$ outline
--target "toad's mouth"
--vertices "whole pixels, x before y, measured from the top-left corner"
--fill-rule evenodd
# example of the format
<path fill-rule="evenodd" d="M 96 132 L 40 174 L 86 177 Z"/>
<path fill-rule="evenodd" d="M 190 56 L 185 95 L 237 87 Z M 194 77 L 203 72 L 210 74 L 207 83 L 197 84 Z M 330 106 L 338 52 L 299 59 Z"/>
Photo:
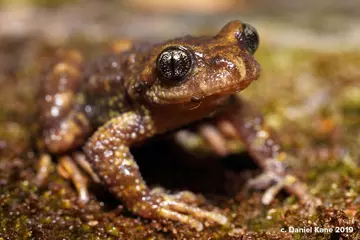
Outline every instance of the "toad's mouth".
<path fill-rule="evenodd" d="M 202 101 L 193 101 L 187 102 L 180 104 L 180 108 L 183 110 L 190 111 L 195 110 L 200 107 L 206 104 L 207 105 L 216 106 L 220 106 L 224 104 L 229 98 L 231 94 L 226 94 L 228 95 L 217 96 L 213 96 L 206 99 L 206 101 L 200 100 Z"/>
<path fill-rule="evenodd" d="M 204 102 L 211 101 L 222 98 L 241 91 L 249 86 L 251 82 L 257 79 L 258 77 L 250 79 L 242 80 L 240 84 L 239 83 L 235 84 L 230 84 L 226 86 L 222 87 L 210 88 L 206 89 L 206 91 L 195 91 L 191 94 L 186 95 L 186 94 L 179 96 L 168 97 L 160 96 L 158 98 L 158 103 L 163 104 L 168 104 L 172 105 L 176 104 L 180 104 L 184 105 L 184 107 L 188 108 L 194 105 L 194 110 L 196 107 L 195 106 L 201 105 Z"/>
<path fill-rule="evenodd" d="M 251 82 L 255 80 L 256 79 L 249 79 L 244 81 L 242 85 L 223 87 L 225 88 L 214 89 L 214 91 L 203 93 L 197 93 L 191 96 L 181 98 L 176 100 L 180 100 L 182 101 L 177 103 L 180 105 L 181 109 L 190 111 L 196 109 L 205 104 L 207 105 L 218 106 L 223 105 L 232 94 L 235 94 L 246 88 Z"/>

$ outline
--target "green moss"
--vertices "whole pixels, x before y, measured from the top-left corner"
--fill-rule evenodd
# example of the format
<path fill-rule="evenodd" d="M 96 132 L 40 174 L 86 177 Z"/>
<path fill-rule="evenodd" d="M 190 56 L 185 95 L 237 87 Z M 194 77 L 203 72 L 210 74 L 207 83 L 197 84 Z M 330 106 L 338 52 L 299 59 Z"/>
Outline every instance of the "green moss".
<path fill-rule="evenodd" d="M 106 232 L 112 236 L 119 237 L 120 234 L 118 229 L 116 227 L 112 225 L 106 225 Z"/>

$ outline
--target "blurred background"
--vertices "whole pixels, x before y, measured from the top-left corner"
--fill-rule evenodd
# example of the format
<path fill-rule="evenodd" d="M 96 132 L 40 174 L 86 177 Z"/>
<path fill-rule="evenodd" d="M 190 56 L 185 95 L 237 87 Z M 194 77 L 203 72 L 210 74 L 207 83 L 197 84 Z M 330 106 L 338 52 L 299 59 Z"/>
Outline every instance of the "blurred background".
<path fill-rule="evenodd" d="M 58 42 L 62 42 L 70 37 L 81 36 L 88 38 L 92 41 L 99 41 L 112 37 L 129 37 L 151 39 L 160 39 L 187 34 L 212 34 L 226 22 L 232 19 L 239 19 L 250 22 L 258 28 L 263 41 L 282 46 L 299 46 L 307 48 L 319 48 L 328 50 L 335 47 L 350 48 L 358 45 L 360 30 L 359 22 L 360 10 L 360 2 L 351 0 L 328 0 L 314 1 L 308 0 L 300 1 L 276 0 L 272 1 L 260 0 L 225 0 L 221 1 L 211 0 L 174 0 L 170 1 L 160 0 L 109 0 L 105 1 L 89 0 L 1 0 L 0 5 L 0 36 L 18 36 L 36 36 Z"/>

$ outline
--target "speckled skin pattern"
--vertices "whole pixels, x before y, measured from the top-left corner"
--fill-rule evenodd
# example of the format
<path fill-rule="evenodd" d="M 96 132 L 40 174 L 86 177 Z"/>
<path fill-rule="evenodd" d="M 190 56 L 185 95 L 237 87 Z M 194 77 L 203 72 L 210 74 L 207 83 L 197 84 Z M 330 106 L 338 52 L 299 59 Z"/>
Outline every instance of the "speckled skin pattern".
<path fill-rule="evenodd" d="M 130 151 L 130 147 L 160 133 L 175 129 L 204 118 L 212 117 L 216 123 L 219 119 L 229 121 L 240 137 L 246 144 L 250 153 L 268 175 L 301 198 L 307 195 L 299 181 L 289 173 L 283 162 L 284 154 L 264 124 L 260 114 L 247 105 L 244 101 L 233 94 L 244 89 L 260 76 L 260 68 L 253 56 L 235 36 L 243 31 L 243 24 L 238 21 L 231 21 L 215 37 L 193 37 L 189 36 L 154 45 L 129 43 L 114 49 L 114 51 L 90 63 L 85 64 L 81 54 L 72 50 L 59 52 L 55 63 L 45 75 L 40 102 L 40 115 L 44 148 L 51 153 L 63 154 L 81 146 L 94 171 L 105 186 L 134 213 L 145 218 L 165 218 L 191 225 L 199 231 L 203 226 L 201 219 L 222 224 L 227 224 L 227 218 L 219 213 L 202 210 L 175 199 L 168 195 L 151 192 L 142 178 L 137 165 Z M 191 73 L 184 80 L 174 83 L 161 79 L 156 68 L 156 62 L 160 53 L 169 46 L 182 46 L 191 52 L 194 59 Z"/>

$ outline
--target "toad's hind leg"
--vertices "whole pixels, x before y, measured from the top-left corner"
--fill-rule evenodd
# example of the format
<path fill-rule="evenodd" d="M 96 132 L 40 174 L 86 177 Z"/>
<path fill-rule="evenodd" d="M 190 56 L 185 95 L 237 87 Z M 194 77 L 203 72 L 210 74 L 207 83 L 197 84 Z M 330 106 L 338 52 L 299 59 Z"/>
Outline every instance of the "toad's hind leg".
<path fill-rule="evenodd" d="M 200 209 L 179 201 L 173 197 L 162 193 L 151 192 L 142 178 L 137 165 L 129 149 L 131 145 L 151 136 L 155 133 L 155 127 L 147 110 L 144 109 L 137 112 L 130 112 L 124 113 L 108 122 L 107 124 L 100 128 L 95 133 L 86 144 L 84 149 L 88 159 L 103 182 L 116 197 L 123 201 L 129 210 L 138 215 L 146 218 L 157 219 L 169 219 L 187 224 L 198 230 L 203 228 L 202 222 L 196 219 L 208 220 L 212 222 L 217 222 L 224 225 L 228 220 L 221 214 Z"/>
<path fill-rule="evenodd" d="M 40 121 L 42 125 L 41 139 L 38 143 L 39 149 L 44 152 L 57 153 L 65 153 L 77 147 L 84 142 L 90 130 L 89 124 L 81 108 L 81 104 L 77 102 L 76 95 L 79 88 L 82 77 L 83 60 L 79 52 L 71 50 L 65 51 L 58 51 L 50 68 L 44 73 L 40 98 L 39 100 L 40 110 Z M 58 168 L 62 170 L 63 176 L 69 176 L 78 190 L 80 202 L 85 202 L 89 199 L 87 191 L 86 179 L 83 176 L 80 171 L 70 158 L 65 156 L 60 158 Z M 43 154 L 40 161 L 40 167 L 35 181 L 39 186 L 43 183 L 49 172 L 46 167 L 51 160 L 48 154 Z"/>
<path fill-rule="evenodd" d="M 39 148 L 44 148 L 52 153 L 58 153 L 65 152 L 78 146 L 85 141 L 86 136 L 89 134 L 89 124 L 84 113 L 80 107 L 80 103 L 76 103 L 77 92 L 79 88 L 82 77 L 83 61 L 82 57 L 78 51 L 71 50 L 65 51 L 58 51 L 56 55 L 54 63 L 44 75 L 42 85 L 41 99 L 39 99 L 40 111 L 40 118 L 43 142 L 39 143 Z"/>

